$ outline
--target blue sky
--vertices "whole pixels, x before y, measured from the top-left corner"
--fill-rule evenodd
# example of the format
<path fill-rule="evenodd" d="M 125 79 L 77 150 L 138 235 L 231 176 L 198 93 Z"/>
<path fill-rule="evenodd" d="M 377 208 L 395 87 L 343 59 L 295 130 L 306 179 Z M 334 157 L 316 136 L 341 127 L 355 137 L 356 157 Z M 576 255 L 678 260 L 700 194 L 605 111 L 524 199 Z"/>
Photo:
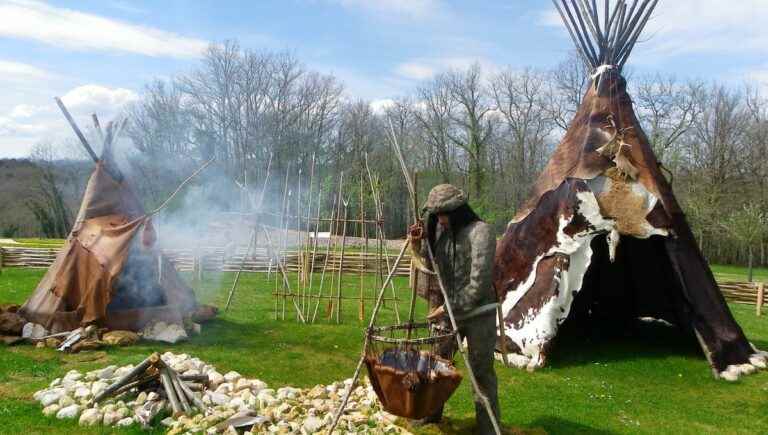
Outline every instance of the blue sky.
<path fill-rule="evenodd" d="M 422 81 L 448 68 L 461 68 L 477 61 L 488 71 L 529 66 L 547 68 L 563 59 L 572 46 L 549 0 L 444 1 L 440 0 L 286 0 L 220 1 L 38 0 L 0 0 L 0 157 L 24 157 L 35 142 L 60 140 L 72 136 L 52 102 L 52 96 L 61 95 L 81 123 L 95 110 L 105 120 L 139 96 L 143 84 L 157 77 L 170 77 L 191 69 L 208 43 L 236 38 L 246 48 L 291 51 L 310 68 L 336 74 L 346 85 L 348 95 L 377 101 L 408 93 Z M 661 0 L 643 40 L 630 60 L 632 71 L 671 73 L 675 75 L 736 83 L 750 78 L 768 84 L 768 0 Z"/>

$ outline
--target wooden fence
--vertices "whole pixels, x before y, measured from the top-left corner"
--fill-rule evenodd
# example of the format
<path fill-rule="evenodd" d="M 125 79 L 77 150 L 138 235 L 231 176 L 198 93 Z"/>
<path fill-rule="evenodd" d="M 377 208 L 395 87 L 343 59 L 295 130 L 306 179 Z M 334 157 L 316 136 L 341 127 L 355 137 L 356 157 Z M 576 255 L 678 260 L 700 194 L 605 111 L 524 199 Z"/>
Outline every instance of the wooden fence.
<path fill-rule="evenodd" d="M 181 249 L 163 250 L 163 255 L 170 260 L 179 271 L 203 271 L 234 272 L 243 267 L 243 272 L 260 272 L 275 271 L 276 266 L 264 248 L 255 249 L 243 263 L 244 249 L 234 253 L 228 253 L 219 248 L 205 248 L 198 250 Z M 0 267 L 48 268 L 54 261 L 59 249 L 49 248 L 0 247 Z M 390 266 L 394 263 L 396 256 L 392 254 L 384 254 L 381 258 L 374 252 L 367 253 L 355 251 L 344 253 L 343 273 L 357 274 L 388 273 L 387 259 Z M 757 314 L 761 315 L 762 308 L 765 303 L 764 291 L 765 283 L 731 282 L 722 282 L 718 284 L 726 300 L 735 303 L 755 305 Z M 298 272 L 303 259 L 307 265 L 312 264 L 312 271 L 320 272 L 326 263 L 326 253 L 316 253 L 313 262 L 311 252 L 307 258 L 306 252 L 293 249 L 285 252 L 285 266 L 289 272 Z M 342 264 L 340 252 L 336 251 L 328 253 L 327 270 L 337 272 Z M 406 255 L 397 270 L 396 276 L 410 276 L 410 257 Z"/>
<path fill-rule="evenodd" d="M 243 272 L 260 272 L 275 271 L 276 265 L 264 248 L 255 249 L 243 262 L 245 251 L 227 252 L 220 248 L 205 248 L 199 250 L 179 249 L 163 250 L 163 254 L 180 271 L 192 271 L 197 270 L 231 272 L 239 270 L 242 264 Z M 47 268 L 53 264 L 59 249 L 51 248 L 0 247 L 0 267 Z M 357 274 L 364 273 L 377 273 L 387 274 L 389 265 L 393 265 L 396 258 L 394 254 L 384 254 L 380 257 L 374 252 L 346 251 L 343 258 L 343 273 Z M 302 259 L 312 266 L 312 271 L 320 272 L 326 263 L 326 252 L 314 254 L 314 262 L 311 253 L 294 249 L 284 252 L 286 270 L 298 273 Z M 335 251 L 328 254 L 327 271 L 338 271 L 342 263 L 341 252 Z M 406 255 L 397 270 L 396 276 L 410 276 L 410 257 Z"/>
<path fill-rule="evenodd" d="M 760 317 L 765 300 L 764 294 L 765 284 L 761 282 L 756 283 L 744 282 L 720 282 L 719 286 L 726 300 L 734 303 L 756 305 L 756 314 Z"/>

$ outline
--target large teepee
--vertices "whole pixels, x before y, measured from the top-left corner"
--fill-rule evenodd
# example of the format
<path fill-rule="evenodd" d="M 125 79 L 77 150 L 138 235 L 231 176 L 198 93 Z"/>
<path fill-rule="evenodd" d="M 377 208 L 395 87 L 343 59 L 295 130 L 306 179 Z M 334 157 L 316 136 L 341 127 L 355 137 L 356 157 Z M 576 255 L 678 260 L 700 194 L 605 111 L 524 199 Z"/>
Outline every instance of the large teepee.
<path fill-rule="evenodd" d="M 513 349 L 515 364 L 532 369 L 545 365 L 551 344 L 563 322 L 610 320 L 612 325 L 626 325 L 637 318 L 650 317 L 671 322 L 697 338 L 716 376 L 730 379 L 766 366 L 766 354 L 753 348 L 734 319 L 694 238 L 688 223 L 636 117 L 622 69 L 659 0 L 605 1 L 601 11 L 595 0 L 553 1 L 582 57 L 592 72 L 592 82 L 565 136 L 538 179 L 530 197 L 508 227 L 498 246 L 494 281 L 502 303 L 506 329 L 507 348 Z"/>
<path fill-rule="evenodd" d="M 97 165 L 88 182 L 75 223 L 62 249 L 34 292 L 21 309 L 21 314 L 30 321 L 41 324 L 52 332 L 69 331 L 86 324 L 96 324 L 113 329 L 139 330 L 147 323 L 160 320 L 178 323 L 196 308 L 195 294 L 181 279 L 172 264 L 162 257 L 155 243 L 156 238 L 149 215 L 145 211 L 129 183 L 113 163 L 111 149 L 117 128 L 108 127 L 101 159 L 97 157 L 65 111 L 73 126 Z"/>

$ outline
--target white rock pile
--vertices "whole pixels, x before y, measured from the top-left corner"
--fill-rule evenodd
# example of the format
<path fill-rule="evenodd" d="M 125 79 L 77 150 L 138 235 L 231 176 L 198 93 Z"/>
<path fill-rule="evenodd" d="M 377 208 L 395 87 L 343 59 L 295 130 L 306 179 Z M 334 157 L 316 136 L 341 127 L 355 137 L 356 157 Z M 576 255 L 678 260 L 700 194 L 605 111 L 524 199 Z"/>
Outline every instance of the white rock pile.
<path fill-rule="evenodd" d="M 207 374 L 211 387 L 202 393 L 202 400 L 208 407 L 207 412 L 192 416 L 166 417 L 160 423 L 168 428 L 168 434 L 194 433 L 199 434 L 236 433 L 235 427 L 220 424 L 233 416 L 249 414 L 261 416 L 263 421 L 252 429 L 254 433 L 293 434 L 326 433 L 352 379 L 325 386 L 319 385 L 309 389 L 286 387 L 274 389 L 258 379 L 248 379 L 233 370 L 222 375 L 215 367 L 189 355 L 166 352 L 161 356 L 164 362 L 181 374 L 190 375 Z M 157 393 L 135 391 L 94 404 L 89 404 L 92 398 L 132 369 L 132 364 L 123 367 L 111 366 L 85 373 L 71 370 L 64 377 L 54 379 L 48 388 L 35 392 L 34 397 L 43 407 L 43 414 L 61 419 L 77 419 L 82 426 L 116 426 L 147 425 L 146 410 L 154 406 L 163 406 L 166 416 L 171 414 L 170 405 Z M 383 411 L 370 384 L 366 383 L 353 391 L 345 413 L 334 434 L 408 434 L 406 430 L 394 424 L 396 417 Z"/>

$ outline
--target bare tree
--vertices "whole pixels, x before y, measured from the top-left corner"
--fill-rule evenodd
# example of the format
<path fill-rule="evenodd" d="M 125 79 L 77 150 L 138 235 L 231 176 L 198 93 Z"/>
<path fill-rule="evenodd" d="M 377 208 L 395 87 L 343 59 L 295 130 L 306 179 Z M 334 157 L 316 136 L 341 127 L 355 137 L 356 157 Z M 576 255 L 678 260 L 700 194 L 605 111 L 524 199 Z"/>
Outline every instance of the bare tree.
<path fill-rule="evenodd" d="M 523 196 L 544 162 L 546 141 L 556 126 L 555 122 L 550 117 L 546 97 L 548 82 L 545 74 L 531 69 L 526 69 L 521 72 L 508 69 L 493 77 L 490 88 L 496 108 L 501 114 L 504 121 L 504 132 L 509 144 L 506 154 L 503 158 L 501 175 L 510 175 L 509 185 L 514 186 L 514 201 L 517 205 L 523 201 Z"/>
<path fill-rule="evenodd" d="M 633 81 L 635 90 L 635 102 L 639 119 L 654 151 L 659 159 L 663 160 L 679 140 L 691 127 L 702 109 L 696 102 L 703 86 L 700 82 L 693 81 L 681 84 L 672 76 L 667 77 L 657 74 L 650 76 L 645 76 Z"/>
<path fill-rule="evenodd" d="M 464 150 L 468 157 L 467 167 L 470 189 L 470 195 L 482 202 L 487 188 L 485 172 L 487 145 L 493 131 L 493 126 L 488 115 L 492 109 L 491 101 L 482 81 L 482 71 L 480 65 L 475 63 L 466 70 L 462 71 L 455 70 L 445 74 L 443 79 L 446 81 L 449 94 L 455 105 L 455 110 L 452 111 L 452 119 L 457 128 L 447 133 L 452 142 Z"/>
<path fill-rule="evenodd" d="M 551 71 L 551 82 L 548 97 L 549 116 L 563 131 L 567 130 L 569 124 L 575 115 L 576 111 L 581 104 L 587 85 L 590 81 L 589 71 L 577 51 L 571 51 L 566 58 Z"/>
<path fill-rule="evenodd" d="M 452 174 L 456 168 L 454 146 L 450 138 L 454 108 L 452 97 L 445 76 L 439 76 L 430 82 L 420 87 L 416 91 L 418 106 L 414 113 L 417 123 L 419 133 L 425 146 L 428 165 L 435 168 L 441 176 L 443 182 L 449 182 Z"/>
<path fill-rule="evenodd" d="M 718 85 L 700 93 L 696 103 L 701 114 L 695 120 L 693 124 L 692 136 L 688 146 L 694 168 L 701 169 L 712 185 L 719 188 L 732 181 L 739 173 L 739 167 L 745 157 L 744 152 L 744 141 L 749 119 L 748 113 L 743 106 L 743 97 L 740 92 Z"/>
<path fill-rule="evenodd" d="M 51 143 L 44 142 L 36 144 L 31 152 L 30 157 L 36 164 L 40 170 L 41 174 L 37 188 L 37 196 L 27 200 L 26 206 L 32 213 L 38 222 L 41 234 L 48 238 L 65 238 L 72 227 L 72 214 L 66 204 L 65 199 L 57 179 L 57 171 L 54 164 L 58 158 Z"/>
<path fill-rule="evenodd" d="M 765 214 L 757 204 L 749 204 L 734 212 L 727 219 L 723 225 L 728 232 L 735 238 L 737 242 L 747 250 L 748 256 L 748 281 L 752 283 L 753 277 L 753 250 L 754 246 L 761 241 L 765 234 L 768 223 L 768 219 Z"/>

